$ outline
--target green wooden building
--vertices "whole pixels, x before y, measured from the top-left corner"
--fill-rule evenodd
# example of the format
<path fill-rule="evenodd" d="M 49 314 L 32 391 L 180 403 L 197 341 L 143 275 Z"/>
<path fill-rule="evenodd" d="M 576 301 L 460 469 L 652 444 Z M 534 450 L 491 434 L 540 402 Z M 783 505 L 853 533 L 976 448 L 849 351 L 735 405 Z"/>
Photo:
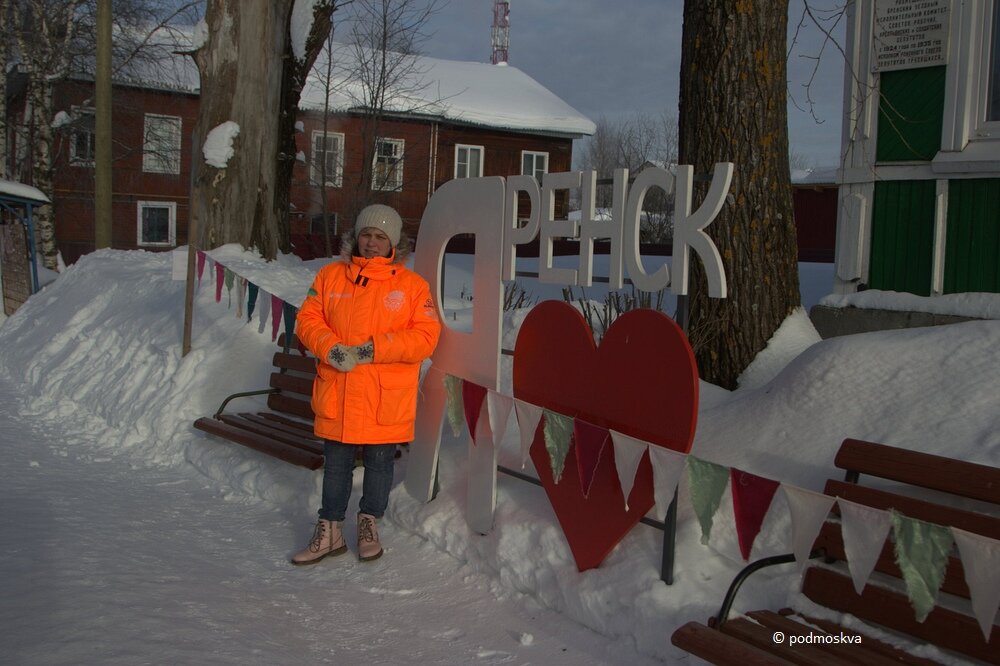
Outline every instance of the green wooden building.
<path fill-rule="evenodd" d="M 1000 6 L 1000 0 L 856 0 L 849 5 L 842 171 L 838 205 L 835 292 L 848 293 L 865 288 L 905 292 L 926 296 L 968 292 L 1000 292 Z"/>

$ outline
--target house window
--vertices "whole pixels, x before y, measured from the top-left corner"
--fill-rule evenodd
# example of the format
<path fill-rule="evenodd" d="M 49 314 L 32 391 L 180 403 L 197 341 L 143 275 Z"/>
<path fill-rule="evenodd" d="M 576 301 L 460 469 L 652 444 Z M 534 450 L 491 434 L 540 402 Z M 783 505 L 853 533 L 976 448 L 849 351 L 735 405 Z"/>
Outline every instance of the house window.
<path fill-rule="evenodd" d="M 399 139 L 379 138 L 375 144 L 375 153 L 373 165 L 373 174 L 372 189 L 392 191 L 398 191 L 402 189 L 403 179 L 403 159 L 404 141 Z"/>
<path fill-rule="evenodd" d="M 312 159 L 310 165 L 310 176 L 312 184 L 320 184 L 323 180 L 325 168 L 325 186 L 332 187 L 342 187 L 344 134 L 315 131 L 312 134 Z"/>
<path fill-rule="evenodd" d="M 532 176 L 541 183 L 542 176 L 548 171 L 548 153 L 544 152 L 540 152 L 522 151 L 522 175 L 527 175 Z"/>
<path fill-rule="evenodd" d="M 455 151 L 455 178 L 460 178 L 481 177 L 483 172 L 483 146 L 477 146 L 465 145 L 457 144 Z"/>
<path fill-rule="evenodd" d="M 181 138 L 181 117 L 146 114 L 144 125 L 143 156 L 143 171 L 153 173 L 180 174 Z"/>
<path fill-rule="evenodd" d="M 95 113 L 93 109 L 75 109 L 73 115 L 75 116 L 72 125 L 73 130 L 70 141 L 70 161 L 72 165 L 92 167 L 94 163 L 96 141 L 95 136 Z"/>
<path fill-rule="evenodd" d="M 152 246 L 171 247 L 176 244 L 176 202 L 163 202 L 139 201 L 137 211 L 137 246 Z"/>
<path fill-rule="evenodd" d="M 995 1 L 993 9 L 991 52 L 989 68 L 990 72 L 986 119 L 990 122 L 1000 121 L 1000 1 Z"/>
<path fill-rule="evenodd" d="M 324 216 L 321 214 L 311 216 L 310 220 L 309 233 L 312 235 L 325 235 L 323 222 Z M 327 213 L 327 228 L 331 237 L 336 239 L 338 232 L 338 217 L 336 212 Z"/>

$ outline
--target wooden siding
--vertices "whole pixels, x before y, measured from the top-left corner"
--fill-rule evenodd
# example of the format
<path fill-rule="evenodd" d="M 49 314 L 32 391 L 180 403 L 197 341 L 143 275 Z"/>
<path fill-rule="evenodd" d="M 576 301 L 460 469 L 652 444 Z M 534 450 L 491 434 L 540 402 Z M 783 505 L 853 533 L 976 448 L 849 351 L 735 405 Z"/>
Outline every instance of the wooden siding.
<path fill-rule="evenodd" d="M 876 155 L 877 162 L 914 161 L 930 161 L 940 149 L 943 119 L 946 66 L 884 72 L 880 76 L 880 93 Z"/>
<path fill-rule="evenodd" d="M 873 209 L 869 277 L 869 288 L 907 292 L 925 296 L 931 295 L 936 181 L 886 181 L 876 183 Z"/>
<path fill-rule="evenodd" d="M 1000 292 L 1000 179 L 957 179 L 949 181 L 947 230 L 944 271 L 944 293 L 975 292 Z"/>
<path fill-rule="evenodd" d="M 113 124 L 112 207 L 112 247 L 116 249 L 135 249 L 137 245 L 137 214 L 139 201 L 161 201 L 176 203 L 176 245 L 185 245 L 187 241 L 191 154 L 191 135 L 197 115 L 198 96 L 166 91 L 157 91 L 116 86 L 114 90 Z M 54 186 L 57 242 L 65 263 L 74 263 L 81 255 L 94 250 L 94 170 L 92 166 L 79 166 L 70 163 L 70 133 L 58 132 L 54 144 Z M 181 117 L 181 150 L 179 174 L 150 173 L 143 170 L 143 140 L 146 113 Z M 93 85 L 85 82 L 67 81 L 55 88 L 55 109 L 69 111 L 72 107 L 92 105 Z M 170 249 L 151 247 L 151 250 Z"/>

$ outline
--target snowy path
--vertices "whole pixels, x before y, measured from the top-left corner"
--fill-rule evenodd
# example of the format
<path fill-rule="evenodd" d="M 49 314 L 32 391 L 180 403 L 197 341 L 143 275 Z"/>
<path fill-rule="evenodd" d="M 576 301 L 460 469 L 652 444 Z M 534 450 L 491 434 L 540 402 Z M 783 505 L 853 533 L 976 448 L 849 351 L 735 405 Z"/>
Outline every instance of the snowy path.
<path fill-rule="evenodd" d="M 653 663 L 555 613 L 538 608 L 530 599 L 491 589 L 489 579 L 462 569 L 461 563 L 387 522 L 382 529 L 388 546 L 385 558 L 364 565 L 349 554 L 303 570 L 287 565 L 287 556 L 309 536 L 308 515 L 292 522 L 275 506 L 254 498 L 238 497 L 189 468 L 147 468 L 102 454 L 87 433 L 77 433 L 54 418 L 24 417 L 18 408 L 22 400 L 15 385 L 0 381 L 0 593 L 0 653 L 9 664 L 139 664 L 148 663 L 275 664 L 312 662 L 346 664 L 558 664 Z"/>

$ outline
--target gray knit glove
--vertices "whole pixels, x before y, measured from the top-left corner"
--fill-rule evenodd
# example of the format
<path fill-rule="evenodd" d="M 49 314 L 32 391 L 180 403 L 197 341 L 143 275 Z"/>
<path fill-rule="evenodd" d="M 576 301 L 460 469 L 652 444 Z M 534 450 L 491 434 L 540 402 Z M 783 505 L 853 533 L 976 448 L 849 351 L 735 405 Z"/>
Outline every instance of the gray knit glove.
<path fill-rule="evenodd" d="M 354 368 L 358 361 L 358 359 L 354 352 L 354 348 L 345 346 L 338 343 L 328 352 L 327 360 L 330 365 L 343 372 L 349 372 Z"/>
<path fill-rule="evenodd" d="M 365 343 L 350 348 L 358 364 L 370 363 L 373 362 L 374 356 L 374 349 L 373 340 L 370 340 Z"/>

